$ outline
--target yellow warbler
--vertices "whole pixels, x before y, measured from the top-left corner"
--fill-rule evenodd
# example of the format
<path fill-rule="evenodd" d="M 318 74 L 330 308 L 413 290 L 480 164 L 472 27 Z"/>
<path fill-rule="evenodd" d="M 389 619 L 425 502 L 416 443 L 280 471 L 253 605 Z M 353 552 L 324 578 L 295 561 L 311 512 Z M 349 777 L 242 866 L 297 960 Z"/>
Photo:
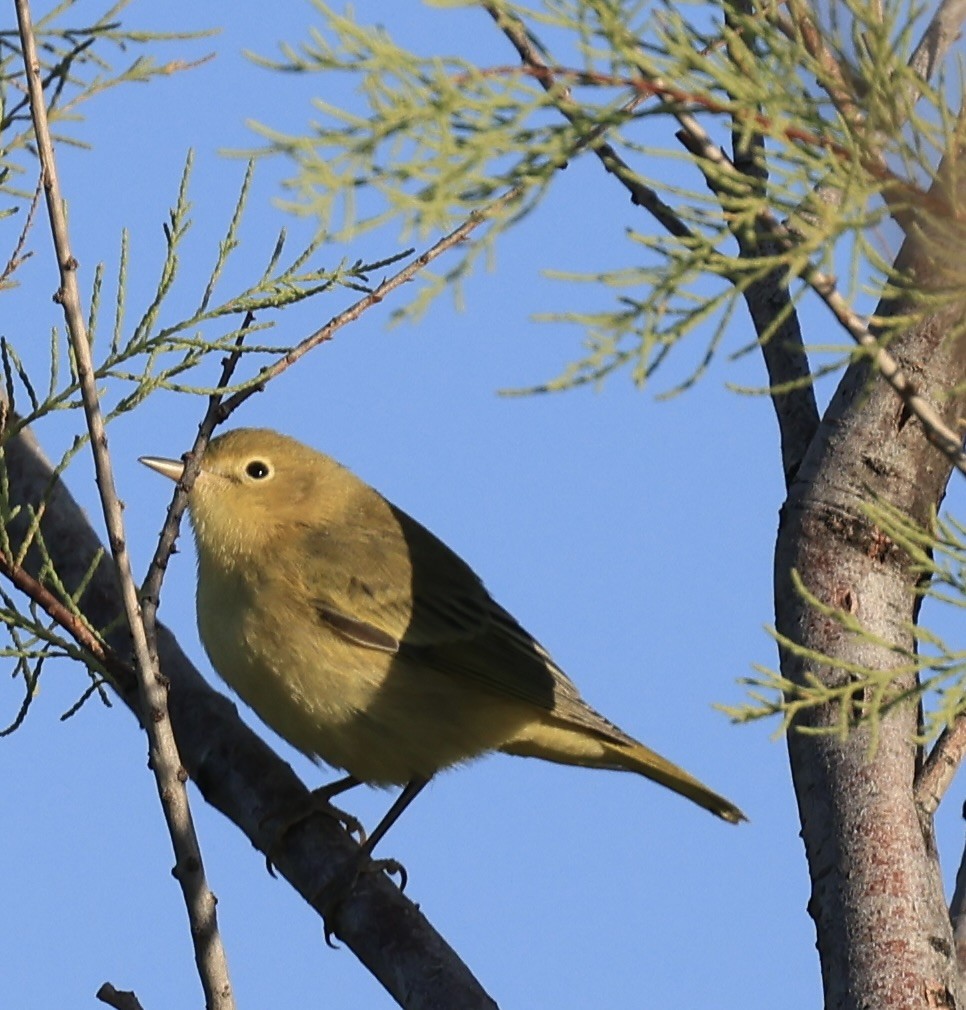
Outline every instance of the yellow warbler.
<path fill-rule="evenodd" d="M 360 782 L 408 787 L 367 844 L 370 848 L 423 785 L 439 770 L 494 750 L 575 765 L 636 772 L 665 786 L 733 824 L 745 819 L 738 808 L 598 714 L 538 642 L 492 599 L 472 569 L 429 531 L 329 457 L 272 430 L 238 428 L 211 441 L 188 499 L 198 555 L 197 613 L 201 639 L 216 670 L 271 728 L 300 750 L 350 774 L 330 788 L 329 795 Z M 183 475 L 182 462 L 146 456 L 141 462 L 176 481 Z"/>

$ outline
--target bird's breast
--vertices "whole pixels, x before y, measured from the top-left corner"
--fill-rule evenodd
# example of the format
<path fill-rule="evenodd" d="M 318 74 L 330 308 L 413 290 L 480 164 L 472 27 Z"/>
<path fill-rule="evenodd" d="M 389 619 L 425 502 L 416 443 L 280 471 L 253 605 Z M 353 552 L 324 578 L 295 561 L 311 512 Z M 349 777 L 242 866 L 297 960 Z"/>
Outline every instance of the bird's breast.
<path fill-rule="evenodd" d="M 231 573 L 199 568 L 198 609 L 200 637 L 216 670 L 261 719 L 292 745 L 370 784 L 402 784 L 416 777 L 430 777 L 440 769 L 502 746 L 533 718 L 532 708 L 507 696 L 478 690 L 472 682 L 405 651 L 398 654 L 358 644 L 321 620 L 303 594 L 285 593 L 280 585 L 252 571 Z"/>
<path fill-rule="evenodd" d="M 389 666 L 388 657 L 352 646 L 324 625 L 307 602 L 295 600 L 283 588 L 264 579 L 200 570 L 198 588 L 198 619 L 200 638 L 216 671 L 270 727 L 298 749 L 344 767 L 327 752 L 327 743 L 337 728 L 371 705 Z"/>

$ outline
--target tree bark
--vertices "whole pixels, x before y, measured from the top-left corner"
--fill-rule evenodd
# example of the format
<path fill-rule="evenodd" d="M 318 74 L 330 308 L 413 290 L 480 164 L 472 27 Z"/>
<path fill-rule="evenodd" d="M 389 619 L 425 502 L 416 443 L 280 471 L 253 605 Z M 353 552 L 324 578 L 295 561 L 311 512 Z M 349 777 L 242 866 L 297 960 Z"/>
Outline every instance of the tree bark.
<path fill-rule="evenodd" d="M 876 724 L 867 723 L 847 736 L 801 732 L 836 727 L 842 714 L 835 703 L 812 710 L 789 731 L 788 746 L 812 885 L 809 909 L 816 925 L 827 1009 L 966 1006 L 966 988 L 959 973 L 930 819 L 921 815 L 912 791 L 921 756 L 914 741 L 920 726 L 918 703 L 909 700 L 894 707 Z M 845 629 L 807 604 L 792 585 L 793 570 L 821 603 L 853 613 L 870 634 L 908 650 L 916 648 L 910 629 L 918 614 L 917 574 L 909 570 L 906 556 L 862 513 L 862 504 L 881 498 L 924 526 L 943 497 L 951 469 L 946 459 L 928 443 L 919 423 L 907 416 L 894 392 L 861 361 L 848 368 L 782 506 L 775 558 L 775 601 L 778 632 L 812 651 L 841 661 L 887 671 L 901 665 L 901 655 Z M 966 380 L 966 344 L 957 337 L 964 306 L 948 304 L 889 346 L 920 391 L 955 429 L 966 406 L 966 395 L 949 396 L 949 391 Z M 842 683 L 848 672 L 781 650 L 782 674 L 798 684 L 809 674 L 830 685 Z M 899 259 L 928 289 L 937 278 L 926 252 L 926 235 L 919 233 L 905 242 Z M 901 673 L 895 687 L 914 689 L 915 676 Z M 879 306 L 880 316 L 906 307 L 895 302 Z"/>

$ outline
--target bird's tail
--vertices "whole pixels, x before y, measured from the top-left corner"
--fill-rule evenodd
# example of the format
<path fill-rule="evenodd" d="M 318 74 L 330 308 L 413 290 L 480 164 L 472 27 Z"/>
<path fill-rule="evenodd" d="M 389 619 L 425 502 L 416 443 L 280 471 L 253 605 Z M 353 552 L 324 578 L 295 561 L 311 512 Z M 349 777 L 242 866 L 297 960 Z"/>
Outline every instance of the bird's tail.
<path fill-rule="evenodd" d="M 645 746 L 636 742 L 632 745 L 613 744 L 607 746 L 608 756 L 614 761 L 612 766 L 635 772 L 672 790 L 728 822 L 737 824 L 748 819 L 741 810 L 729 801 L 711 790 L 684 770 Z"/>
<path fill-rule="evenodd" d="M 726 821 L 737 824 L 747 819 L 739 808 L 704 785 L 690 774 L 637 741 L 587 707 L 582 705 L 577 712 L 581 719 L 553 717 L 526 723 L 516 737 L 499 747 L 506 753 L 535 757 L 560 763 L 594 768 L 633 771 L 681 795 Z"/>

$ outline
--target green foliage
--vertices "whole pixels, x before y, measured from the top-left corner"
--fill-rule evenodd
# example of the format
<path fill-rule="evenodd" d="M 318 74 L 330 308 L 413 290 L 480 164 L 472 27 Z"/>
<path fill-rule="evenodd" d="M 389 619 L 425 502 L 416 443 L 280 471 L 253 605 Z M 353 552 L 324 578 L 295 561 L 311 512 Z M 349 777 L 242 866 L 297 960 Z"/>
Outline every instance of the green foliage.
<path fill-rule="evenodd" d="M 130 412 L 157 390 L 207 397 L 215 391 L 217 380 L 211 366 L 230 352 L 240 357 L 235 385 L 217 388 L 223 394 L 262 385 L 264 365 L 292 352 L 294 344 L 272 344 L 263 339 L 279 311 L 310 298 L 340 290 L 370 291 L 368 273 L 395 261 L 341 263 L 319 268 L 323 237 L 291 253 L 284 230 L 266 247 L 264 269 L 240 289 L 225 291 L 229 265 L 240 246 L 242 222 L 252 186 L 254 165 L 244 172 L 236 205 L 221 239 L 211 243 L 211 269 L 207 276 L 183 276 L 180 267 L 191 236 L 192 213 L 189 192 L 192 158 L 188 155 L 175 200 L 164 224 L 165 252 L 152 292 L 142 306 L 132 308 L 128 294 L 131 254 L 128 234 L 121 234 L 116 270 L 98 266 L 89 295 L 87 327 L 106 423 Z M 6 575 L 17 573 L 28 554 L 39 559 L 41 588 L 69 617 L 52 618 L 34 598 L 0 594 L 0 623 L 11 637 L 0 656 L 15 658 L 14 675 L 24 683 L 23 702 L 6 729 L 16 729 L 26 714 L 47 660 L 66 657 L 85 663 L 92 682 L 80 701 L 99 693 L 107 672 L 64 626 L 65 618 L 101 639 L 106 629 L 89 627 L 79 603 L 100 557 L 77 585 L 64 585 L 47 552 L 42 532 L 46 497 L 27 514 L 11 505 L 3 445 L 17 433 L 56 412 L 81 410 L 80 389 L 75 363 L 65 333 L 55 325 L 44 355 L 35 334 L 0 335 L 0 520 L 0 566 Z M 64 128 L 78 121 L 78 110 L 87 102 L 117 85 L 145 81 L 192 66 L 182 61 L 160 65 L 149 53 L 162 42 L 193 39 L 198 36 L 145 34 L 122 29 L 116 19 L 127 2 L 114 6 L 88 27 L 62 27 L 74 4 L 67 1 L 36 25 L 44 59 L 43 69 L 52 122 Z M 39 187 L 32 197 L 20 189 L 19 179 L 37 172 L 17 36 L 0 33 L 0 85 L 4 110 L 0 125 L 0 198 L 9 201 L 0 229 L 12 254 L 0 278 L 0 293 L 10 294 L 24 260 L 27 235 L 38 222 Z M 54 467 L 58 477 L 89 440 L 80 417 L 74 442 Z M 107 62 L 107 53 L 125 54 L 134 47 L 149 51 L 118 69 Z"/>
<path fill-rule="evenodd" d="M 558 377 L 526 392 L 558 390 L 600 380 L 625 366 L 637 384 L 646 382 L 682 339 L 699 329 L 710 334 L 688 386 L 723 344 L 738 301 L 749 287 L 771 277 L 791 286 L 793 304 L 816 285 L 816 274 L 846 272 L 845 300 L 853 302 L 870 288 L 904 294 L 907 287 L 881 248 L 881 226 L 905 214 L 949 216 L 950 208 L 930 207 L 924 195 L 955 128 L 942 89 L 928 89 L 908 65 L 918 13 L 912 4 L 846 3 L 818 23 L 818 14 L 795 3 L 766 4 L 753 10 L 736 0 L 718 9 L 695 3 L 658 5 L 608 0 L 555 0 L 529 5 L 510 2 L 436 2 L 440 8 L 483 7 L 507 34 L 529 48 L 519 64 L 486 66 L 459 54 L 420 54 L 395 42 L 386 30 L 314 0 L 323 24 L 302 45 L 285 47 L 278 61 L 258 61 L 285 72 L 350 75 L 360 100 L 350 109 L 319 100 L 310 135 L 286 135 L 262 126 L 266 153 L 285 155 L 296 167 L 289 183 L 292 209 L 315 216 L 345 238 L 394 222 L 406 232 L 444 231 L 473 212 L 488 214 L 489 230 L 408 312 L 422 311 L 428 299 L 464 275 L 500 233 L 539 206 L 567 163 L 597 156 L 639 204 L 642 192 L 665 204 L 664 231 L 629 228 L 623 257 L 637 264 L 580 275 L 550 272 L 562 281 L 603 285 L 613 293 L 613 306 L 588 315 L 563 308 L 540 318 L 578 326 L 584 334 L 584 354 Z M 844 336 L 832 349 L 835 368 L 860 351 Z M 882 320 L 886 342 L 899 323 Z M 815 28 L 808 42 L 802 25 Z M 950 277 L 947 291 L 961 287 Z"/>
<path fill-rule="evenodd" d="M 383 30 L 315 0 L 322 27 L 274 61 L 253 57 L 278 73 L 346 75 L 358 85 L 351 108 L 318 99 L 309 135 L 284 134 L 265 125 L 260 153 L 292 159 L 287 207 L 319 220 L 318 240 L 288 254 L 284 232 L 266 249 L 264 270 L 240 289 L 225 292 L 228 265 L 238 247 L 253 168 L 245 173 L 236 207 L 184 312 L 186 282 L 178 269 L 191 234 L 190 156 L 165 227 L 165 255 L 150 297 L 140 307 L 129 306 L 130 242 L 122 234 L 116 270 L 98 269 L 91 289 L 88 328 L 108 422 L 129 412 L 159 389 L 198 396 L 216 391 L 210 364 L 229 351 L 241 355 L 235 393 L 265 382 L 264 365 L 293 349 L 267 342 L 274 312 L 339 288 L 368 292 L 370 273 L 392 261 L 314 266 L 329 234 L 345 240 L 381 228 L 434 237 L 469 220 L 483 222 L 442 275 L 423 274 L 419 291 L 399 313 L 419 314 L 441 291 L 454 288 L 507 231 L 541 208 L 568 164 L 598 159 L 615 199 L 644 212 L 615 244 L 614 260 L 587 274 L 550 270 L 565 292 L 574 282 L 597 285 L 606 299 L 596 312 L 554 311 L 539 318 L 579 327 L 584 353 L 558 376 L 527 391 L 567 390 L 626 369 L 638 386 L 647 383 L 685 338 L 701 336 L 695 366 L 667 395 L 691 386 L 727 345 L 742 298 L 757 287 L 788 292 L 788 299 L 755 341 L 727 349 L 736 357 L 769 340 L 812 293 L 847 313 L 859 297 L 883 298 L 891 310 L 875 322 L 883 345 L 917 318 L 961 295 L 961 236 L 950 225 L 960 210 L 929 194 L 941 155 L 963 141 L 943 87 L 930 88 L 909 65 L 919 12 L 909 1 L 879 7 L 849 0 L 822 13 L 795 0 L 720 5 L 602 0 L 434 0 L 438 8 L 479 8 L 515 47 L 514 61 L 484 66 L 470 55 L 413 52 Z M 930 733 L 961 711 L 964 656 L 921 627 L 913 651 L 868 638 L 895 655 L 889 671 L 843 666 L 834 688 L 815 677 L 803 687 L 764 669 L 748 681 L 752 701 L 730 711 L 739 720 L 777 715 L 785 727 L 815 706 L 838 702 L 840 733 L 862 719 L 872 723 L 907 695 L 895 687 L 898 673 L 916 673 L 931 700 Z M 62 25 L 75 4 L 68 0 L 39 23 L 46 87 L 60 143 L 81 143 L 71 132 L 86 102 L 112 88 L 191 68 L 185 61 L 156 62 L 159 43 L 198 37 L 149 35 L 120 27 L 126 0 L 81 29 Z M 0 224 L 12 253 L 0 276 L 0 293 L 13 287 L 41 193 L 23 185 L 36 172 L 17 36 L 0 32 Z M 52 330 L 42 378 L 19 337 L 0 340 L 7 436 L 53 412 L 80 408 L 76 367 L 61 331 Z M 925 592 L 962 604 L 964 531 L 951 520 L 919 532 L 880 505 L 873 519 L 910 556 Z M 0 612 L 24 686 L 23 718 L 45 661 L 55 655 L 86 659 L 95 691 L 105 673 L 39 610 L 3 597 Z M 895 222 L 907 233 L 928 234 L 939 260 L 928 291 L 895 268 L 879 234 Z M 0 555 L 18 565 L 28 549 L 44 554 L 41 502 L 28 518 L 10 508 L 0 465 Z M 863 353 L 843 332 L 810 352 L 832 358 L 773 394 L 812 381 Z M 79 622 L 81 586 L 65 586 L 47 563 L 44 586 Z M 869 636 L 852 615 L 825 607 L 800 588 L 807 601 L 853 636 Z M 80 435 L 56 467 L 59 474 L 87 441 Z M 836 665 L 828 656 L 804 654 L 814 666 Z"/>

